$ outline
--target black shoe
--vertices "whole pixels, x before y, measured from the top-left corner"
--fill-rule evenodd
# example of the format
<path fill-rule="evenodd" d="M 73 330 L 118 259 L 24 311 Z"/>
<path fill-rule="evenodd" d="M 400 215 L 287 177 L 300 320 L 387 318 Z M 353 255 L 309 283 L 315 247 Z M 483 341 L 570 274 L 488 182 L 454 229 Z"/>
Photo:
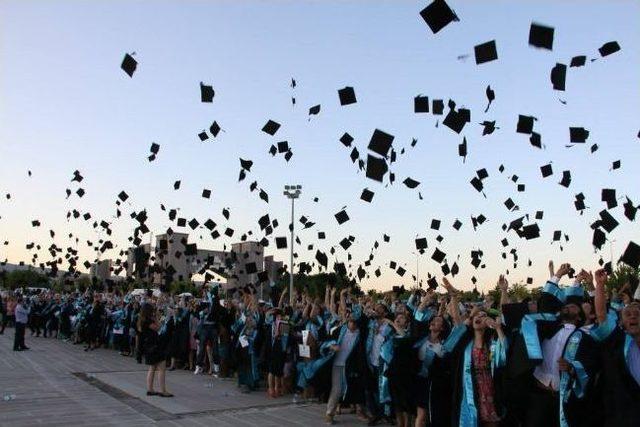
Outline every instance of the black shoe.
<path fill-rule="evenodd" d="M 13 351 L 22 351 L 22 349 L 16 348 L 14 348 Z"/>
<path fill-rule="evenodd" d="M 30 350 L 30 348 L 25 346 L 20 349 L 22 350 L 24 351 L 25 350 Z"/>

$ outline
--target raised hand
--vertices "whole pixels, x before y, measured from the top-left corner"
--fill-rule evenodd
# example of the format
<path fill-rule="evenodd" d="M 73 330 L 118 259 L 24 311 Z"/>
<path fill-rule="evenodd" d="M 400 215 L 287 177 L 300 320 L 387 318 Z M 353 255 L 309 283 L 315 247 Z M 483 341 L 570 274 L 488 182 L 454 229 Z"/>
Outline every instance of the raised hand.
<path fill-rule="evenodd" d="M 446 277 L 443 277 L 442 280 L 443 285 L 447 291 L 447 292 L 452 293 L 456 292 L 456 290 L 452 284 L 450 283 Z"/>
<path fill-rule="evenodd" d="M 555 276 L 559 279 L 563 277 L 564 275 L 568 274 L 571 269 L 571 265 L 568 263 L 563 263 L 557 271 L 556 270 Z"/>
<path fill-rule="evenodd" d="M 504 275 L 500 275 L 497 283 L 498 287 L 501 291 L 507 291 L 508 289 L 508 282 Z"/>
<path fill-rule="evenodd" d="M 604 287 L 607 281 L 608 276 L 607 275 L 606 271 L 604 269 L 600 269 L 596 271 L 595 276 L 595 280 L 596 286 L 600 287 Z"/>
<path fill-rule="evenodd" d="M 553 260 L 550 260 L 548 265 L 549 273 L 550 277 L 553 277 L 555 273 L 554 263 Z"/>

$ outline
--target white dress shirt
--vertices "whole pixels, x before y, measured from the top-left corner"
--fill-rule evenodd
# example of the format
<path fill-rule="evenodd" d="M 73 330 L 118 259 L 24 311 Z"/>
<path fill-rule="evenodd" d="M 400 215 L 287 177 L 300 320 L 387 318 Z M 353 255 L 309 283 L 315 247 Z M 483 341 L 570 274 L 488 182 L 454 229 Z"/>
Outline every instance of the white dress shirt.
<path fill-rule="evenodd" d="M 385 323 L 381 323 L 383 324 L 378 325 L 377 332 L 374 337 L 371 352 L 369 356 L 370 357 L 369 361 L 372 366 L 377 367 L 379 366 L 379 359 L 382 346 L 384 344 L 385 338 L 382 332 L 385 326 Z"/>
<path fill-rule="evenodd" d="M 550 339 L 543 340 L 542 345 L 543 360 L 541 364 L 536 367 L 534 371 L 534 377 L 543 384 L 550 387 L 556 391 L 559 389 L 560 375 L 558 364 L 558 359 L 562 358 L 566 342 L 576 327 L 572 324 L 564 324 L 562 328 Z"/>

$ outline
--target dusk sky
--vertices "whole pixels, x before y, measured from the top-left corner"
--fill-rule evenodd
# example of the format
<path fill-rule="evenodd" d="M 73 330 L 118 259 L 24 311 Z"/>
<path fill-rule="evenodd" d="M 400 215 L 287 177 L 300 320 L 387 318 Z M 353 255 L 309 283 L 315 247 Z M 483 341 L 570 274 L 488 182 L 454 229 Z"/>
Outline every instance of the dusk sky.
<path fill-rule="evenodd" d="M 205 228 L 191 232 L 191 240 L 204 248 L 221 249 L 251 229 L 258 241 L 263 237 L 256 220 L 266 213 L 280 221 L 265 252 L 288 264 L 288 250 L 276 250 L 273 237 L 288 236 L 290 203 L 282 194 L 285 183 L 302 184 L 302 194 L 296 205 L 296 229 L 303 214 L 317 225 L 300 232 L 299 260 L 313 262 L 317 248 L 329 255 L 329 263 L 348 260 L 338 242 L 349 235 L 355 236 L 350 272 L 367 260 L 376 240 L 380 243 L 362 286 L 383 290 L 395 285 L 411 286 L 416 267 L 415 237 L 427 237 L 428 249 L 419 259 L 421 279 L 429 272 L 442 277 L 439 265 L 430 258 L 436 247 L 446 253 L 449 266 L 457 261 L 461 273 L 451 280 L 460 288 L 471 289 L 471 276 L 478 277 L 478 289 L 493 288 L 498 275 L 508 270 L 511 283 L 533 277 L 536 287 L 546 279 L 548 260 L 573 263 L 576 268 L 596 269 L 598 258 L 617 260 L 630 241 L 640 242 L 640 227 L 623 216 L 625 196 L 640 205 L 640 138 L 640 3 L 636 1 L 447 1 L 460 19 L 434 35 L 419 14 L 428 1 L 0 1 L 0 260 L 31 261 L 30 241 L 41 245 L 40 261 L 50 261 L 47 246 L 76 247 L 68 233 L 78 236 L 81 263 L 96 257 L 85 241 L 108 237 L 92 227 L 93 220 L 112 222 L 114 249 L 101 256 L 116 259 L 136 224 L 127 214 L 147 208 L 149 228 L 157 235 L 174 226 L 159 207 L 180 208 L 179 216 L 203 222 L 212 217 L 222 234 L 227 225 L 236 230 L 235 237 L 213 240 Z M 393 135 L 398 159 L 390 168 L 397 178 L 392 186 L 367 179 L 339 140 L 345 131 L 352 135 L 361 158 L 366 160 L 367 146 L 375 128 Z M 444 116 L 413 113 L 413 99 L 418 93 L 471 109 L 471 120 L 459 135 L 441 124 Z M 620 223 L 600 252 L 593 249 L 591 224 L 607 206 L 600 198 L 602 188 L 616 188 L 619 206 L 609 211 Z M 527 241 L 501 228 L 511 220 L 542 210 L 541 238 Z M 556 28 L 552 52 L 528 46 L 528 36 L 532 21 Z M 576 55 L 587 55 L 586 66 L 567 68 L 566 91 L 554 91 L 548 75 L 557 62 L 568 64 Z M 528 135 L 515 133 L 518 114 L 536 116 L 534 130 L 542 135 L 544 150 L 531 146 Z M 476 66 L 473 46 L 496 39 L 498 60 Z M 287 139 L 294 155 L 289 162 L 268 153 L 271 145 Z M 340 107 L 337 89 L 353 85 L 358 103 Z M 589 129 L 587 142 L 569 147 L 569 126 Z M 119 67 L 125 54 L 134 52 L 139 65 L 132 79 Z M 468 183 L 482 167 L 488 171 L 483 196 Z M 197 136 L 216 120 L 224 131 L 202 143 Z M 470 250 L 483 249 L 486 268 L 476 270 L 470 263 Z M 213 103 L 200 103 L 200 81 L 215 87 Z M 255 162 L 245 180 L 238 183 L 239 157 Z M 602 58 L 597 49 L 609 41 L 617 41 L 622 50 Z M 283 125 L 273 138 L 260 130 L 269 118 Z M 130 196 L 116 221 L 115 202 L 122 189 Z M 247 187 L 254 181 L 270 195 L 268 205 Z M 481 136 L 483 120 L 495 120 L 498 128 L 492 135 Z M 573 206 L 576 194 L 583 192 L 587 208 L 581 216 Z M 65 219 L 70 209 L 92 214 L 92 220 Z M 346 206 L 350 220 L 339 226 L 333 216 Z M 496 99 L 485 114 L 487 84 L 495 91 Z M 482 214 L 488 218 L 474 233 L 470 217 Z M 156 161 L 147 161 L 152 141 L 161 146 Z M 469 153 L 464 164 L 457 150 L 465 136 Z M 364 187 L 376 192 L 371 204 L 359 199 Z M 552 161 L 554 175 L 543 179 L 539 168 Z M 551 243 L 554 230 L 561 230 L 571 240 L 559 242 Z M 408 271 L 403 278 L 388 267 L 394 260 Z M 565 170 L 572 171 L 569 189 L 558 184 Z M 512 213 L 502 203 L 510 196 L 520 209 Z M 70 182 L 76 168 L 85 177 L 80 185 Z M 402 183 L 408 176 L 421 183 L 415 190 Z M 439 231 L 429 229 L 433 218 L 443 220 Z M 308 109 L 320 103 L 321 113 L 309 117 Z M 451 227 L 456 217 L 464 223 L 458 232 Z M 224 206 L 231 210 L 230 222 L 220 214 Z M 210 200 L 201 197 L 203 188 L 213 190 Z M 512 247 L 518 250 L 517 269 L 513 266 Z M 512 175 L 527 189 L 518 193 Z M 610 170 L 614 160 L 622 160 L 620 169 Z M 87 192 L 81 199 L 75 193 L 79 186 Z M 179 191 L 172 189 L 175 180 L 183 182 Z M 328 239 L 316 239 L 321 230 Z M 43 226 L 30 226 L 36 218 Z M 380 266 L 381 278 L 372 273 Z M 383 232 L 392 238 L 384 244 Z M 65 189 L 75 192 L 66 199 Z"/>

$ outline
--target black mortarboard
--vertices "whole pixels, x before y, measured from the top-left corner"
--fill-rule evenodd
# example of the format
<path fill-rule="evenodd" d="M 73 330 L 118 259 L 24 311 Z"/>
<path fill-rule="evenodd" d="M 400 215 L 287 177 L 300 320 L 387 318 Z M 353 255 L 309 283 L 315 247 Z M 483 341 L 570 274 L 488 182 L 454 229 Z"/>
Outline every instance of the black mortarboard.
<path fill-rule="evenodd" d="M 349 220 L 349 217 L 346 211 L 346 210 L 343 209 L 335 215 L 335 217 L 339 225 L 340 225 Z"/>
<path fill-rule="evenodd" d="M 354 139 L 349 134 L 345 132 L 341 138 L 340 137 L 340 142 L 347 147 L 350 147 Z"/>
<path fill-rule="evenodd" d="M 538 148 L 542 148 L 541 135 L 536 132 L 532 132 L 529 140 L 532 146 L 534 146 Z"/>
<path fill-rule="evenodd" d="M 435 262 L 442 263 L 446 256 L 446 254 L 438 249 L 437 247 L 431 257 Z"/>
<path fill-rule="evenodd" d="M 211 231 L 212 230 L 216 227 L 216 223 L 210 219 L 207 219 L 207 220 L 204 224 L 205 227 Z"/>
<path fill-rule="evenodd" d="M 542 211 L 536 211 L 535 218 L 537 220 L 542 220 L 543 218 L 544 212 Z"/>
<path fill-rule="evenodd" d="M 274 121 L 271 120 L 267 120 L 269 121 L 263 126 L 262 131 L 268 134 L 273 136 L 277 132 L 280 127 L 280 124 Z"/>
<path fill-rule="evenodd" d="M 502 246 L 505 247 L 509 245 L 507 244 L 509 244 L 507 239 L 505 238 L 504 237 L 501 241 Z"/>
<path fill-rule="evenodd" d="M 178 180 L 174 182 L 174 190 L 178 190 L 180 188 L 181 182 L 182 181 Z"/>
<path fill-rule="evenodd" d="M 340 103 L 342 106 L 347 105 L 353 104 L 357 102 L 356 99 L 355 92 L 353 87 L 348 86 L 338 90 L 339 100 L 340 98 Z"/>
<path fill-rule="evenodd" d="M 230 228 L 227 228 L 225 231 L 225 235 L 229 236 L 227 237 L 232 237 L 234 233 L 234 230 Z"/>
<path fill-rule="evenodd" d="M 552 165 L 550 164 L 548 164 L 541 167 L 540 168 L 543 179 L 553 174 Z"/>
<path fill-rule="evenodd" d="M 121 191 L 118 196 L 119 199 L 123 202 L 125 202 L 128 198 L 129 197 L 126 192 L 122 191 Z"/>
<path fill-rule="evenodd" d="M 205 131 L 203 131 L 198 134 L 199 139 L 203 142 L 207 140 L 209 137 Z"/>
<path fill-rule="evenodd" d="M 619 160 L 615 160 L 617 161 L 612 162 L 612 170 L 615 170 L 620 168 L 621 166 L 621 161 Z"/>
<path fill-rule="evenodd" d="M 637 269 L 640 265 L 640 246 L 634 242 L 630 241 L 622 256 L 620 260 L 631 267 Z"/>
<path fill-rule="evenodd" d="M 373 192 L 365 188 L 366 189 L 363 189 L 360 199 L 370 203 L 372 201 L 374 194 Z"/>
<path fill-rule="evenodd" d="M 198 227 L 199 223 L 194 217 L 193 219 L 189 221 L 189 225 L 192 230 L 194 230 Z"/>
<path fill-rule="evenodd" d="M 604 57 L 614 53 L 620 50 L 620 48 L 619 44 L 615 41 L 611 41 L 604 44 L 598 49 L 602 57 Z"/>
<path fill-rule="evenodd" d="M 241 158 L 240 157 L 240 162 L 241 168 L 247 170 L 249 172 L 253 164 L 253 161 L 249 160 L 245 160 Z"/>
<path fill-rule="evenodd" d="M 245 264 L 245 270 L 246 274 L 255 274 L 257 271 L 257 267 L 255 262 L 252 262 Z"/>
<path fill-rule="evenodd" d="M 531 46 L 552 50 L 553 46 L 554 32 L 554 28 L 546 26 L 540 24 L 532 23 L 530 27 L 529 38 L 529 45 Z"/>
<path fill-rule="evenodd" d="M 211 195 L 211 190 L 207 189 L 203 189 L 202 193 L 202 197 L 205 198 L 209 199 Z"/>
<path fill-rule="evenodd" d="M 450 23 L 459 20 L 455 13 L 451 9 L 444 0 L 435 0 L 422 10 L 420 14 L 431 30 L 435 34 Z"/>
<path fill-rule="evenodd" d="M 558 183 L 561 185 L 567 188 L 568 188 L 571 182 L 571 175 L 569 170 L 565 170 L 567 171 L 563 171 L 563 175 L 561 181 Z"/>
<path fill-rule="evenodd" d="M 483 131 L 482 136 L 486 135 L 491 134 L 495 131 L 496 127 L 495 126 L 496 121 L 488 121 L 486 120 L 479 124 L 483 126 Z"/>
<path fill-rule="evenodd" d="M 230 216 L 230 213 L 228 209 L 227 208 L 223 208 L 222 213 L 222 214 L 225 218 L 226 219 L 228 220 Z"/>
<path fill-rule="evenodd" d="M 597 144 L 593 144 L 590 148 L 590 152 L 593 153 L 599 149 L 597 148 L 599 148 Z"/>
<path fill-rule="evenodd" d="M 484 168 L 477 170 L 476 173 L 479 179 L 483 180 L 484 179 L 489 177 L 488 170 L 487 172 L 486 168 Z"/>
<path fill-rule="evenodd" d="M 130 54 L 126 53 L 124 57 L 121 65 L 121 69 L 125 71 L 127 75 L 132 78 L 134 73 L 136 70 L 137 66 L 137 62 Z"/>
<path fill-rule="evenodd" d="M 420 182 L 414 180 L 409 177 L 407 177 L 403 182 L 403 184 L 407 186 L 408 188 L 413 189 L 420 185 Z"/>
<path fill-rule="evenodd" d="M 559 241 L 561 239 L 562 235 L 562 234 L 561 230 L 555 230 L 553 236 L 553 241 Z"/>
<path fill-rule="evenodd" d="M 448 113 L 443 121 L 443 125 L 447 126 L 455 132 L 459 134 L 462 130 L 467 122 L 465 115 L 461 113 L 462 110 L 455 111 L 454 109 L 450 109 Z"/>
<path fill-rule="evenodd" d="M 427 282 L 428 288 L 434 290 L 436 289 L 438 285 L 437 281 L 435 277 L 432 277 L 427 280 Z"/>
<path fill-rule="evenodd" d="M 215 92 L 212 86 L 206 85 L 202 82 L 200 82 L 201 96 L 201 102 L 206 103 L 210 103 L 212 102 L 215 95 Z"/>
<path fill-rule="evenodd" d="M 512 210 L 515 206 L 515 204 L 511 198 L 508 198 L 504 203 L 508 210 Z"/>
<path fill-rule="evenodd" d="M 267 203 L 268 203 L 269 199 L 268 194 L 262 189 L 260 189 L 259 196 L 259 198 Z"/>
<path fill-rule="evenodd" d="M 611 233 L 619 224 L 619 222 L 606 210 L 602 210 L 599 214 L 601 218 L 601 219 L 600 223 L 605 230 L 609 233 Z"/>
<path fill-rule="evenodd" d="M 538 238 L 540 235 L 540 231 L 538 225 L 534 223 L 523 227 L 522 232 L 522 236 L 523 236 L 528 240 L 535 239 L 533 238 Z"/>
<path fill-rule="evenodd" d="M 359 158 L 359 152 L 356 147 L 354 147 L 351 152 L 350 157 L 353 163 L 355 163 Z"/>
<path fill-rule="evenodd" d="M 426 238 L 417 238 L 419 239 L 415 239 L 415 243 L 417 251 L 418 250 L 422 250 L 427 248 L 428 247 Z"/>
<path fill-rule="evenodd" d="M 289 149 L 288 141 L 281 141 L 277 143 L 278 151 L 278 153 L 286 153 L 290 150 Z"/>
<path fill-rule="evenodd" d="M 488 42 L 477 45 L 474 48 L 476 64 L 480 64 L 492 61 L 498 59 L 497 51 L 496 46 L 495 40 L 493 40 Z"/>
<path fill-rule="evenodd" d="M 276 237 L 275 240 L 277 249 L 283 249 L 287 248 L 287 238 L 285 237 Z"/>
<path fill-rule="evenodd" d="M 524 192 L 525 190 L 525 184 L 518 184 L 517 187 L 517 191 L 520 192 Z"/>
<path fill-rule="evenodd" d="M 466 137 L 463 137 L 463 141 L 462 143 L 458 145 L 458 155 L 461 157 L 466 158 L 467 152 L 467 144 Z"/>
<path fill-rule="evenodd" d="M 586 56 L 582 55 L 583 56 L 576 56 L 572 58 L 570 65 L 570 67 L 580 67 L 585 65 L 586 61 Z"/>
<path fill-rule="evenodd" d="M 432 102 L 432 111 L 434 115 L 442 115 L 444 110 L 444 101 L 441 99 L 434 99 Z"/>
<path fill-rule="evenodd" d="M 584 143 L 589 136 L 589 131 L 585 129 L 582 127 L 570 127 L 570 142 L 573 143 Z"/>
<path fill-rule="evenodd" d="M 77 195 L 81 198 L 85 194 L 85 190 L 81 188 L 79 188 L 76 192 Z"/>
<path fill-rule="evenodd" d="M 186 219 L 184 218 L 178 218 L 177 222 L 177 226 L 180 227 L 185 227 L 186 225 Z"/>
<path fill-rule="evenodd" d="M 441 223 L 441 221 L 437 219 L 432 219 L 431 223 L 430 228 L 434 230 L 439 230 Z"/>
<path fill-rule="evenodd" d="M 616 190 L 614 189 L 602 189 L 601 198 L 601 200 L 606 202 L 607 204 L 607 209 L 611 209 L 617 207 Z"/>
<path fill-rule="evenodd" d="M 157 154 L 159 151 L 160 147 L 161 146 L 156 143 L 152 143 L 150 148 L 150 152 L 154 154 Z"/>
<path fill-rule="evenodd" d="M 456 219 L 453 224 L 453 228 L 457 230 L 461 230 L 460 229 L 462 225 L 462 222 L 457 219 Z"/>
<path fill-rule="evenodd" d="M 221 129 L 217 122 L 215 120 L 210 127 L 210 131 L 214 138 L 215 137 L 216 137 L 220 131 Z"/>
<path fill-rule="evenodd" d="M 414 112 L 417 113 L 428 113 L 429 111 L 429 98 L 426 96 L 424 96 L 419 95 L 414 98 Z"/>
<path fill-rule="evenodd" d="M 533 126 L 535 118 L 532 116 L 519 115 L 518 120 L 516 132 L 519 133 L 531 134 L 533 131 Z"/>
<path fill-rule="evenodd" d="M 368 149 L 386 158 L 389 150 L 395 137 L 378 129 L 375 129 L 368 146 Z"/>
<path fill-rule="evenodd" d="M 213 239 L 217 239 L 220 235 L 219 231 L 218 230 L 214 230 L 211 234 L 211 236 Z"/>
<path fill-rule="evenodd" d="M 367 155 L 366 173 L 366 177 L 377 181 L 382 182 L 384 176 L 388 171 L 388 167 L 385 160 L 371 155 Z"/>
<path fill-rule="evenodd" d="M 383 234 L 383 238 L 384 242 L 389 242 L 390 240 L 390 236 L 389 236 L 385 234 Z"/>
<path fill-rule="evenodd" d="M 345 250 L 347 250 L 352 244 L 352 242 L 347 238 L 343 238 L 340 243 L 339 243 L 341 247 Z"/>
<path fill-rule="evenodd" d="M 483 188 L 483 184 L 481 180 L 477 177 L 475 177 L 470 181 L 471 185 L 479 192 L 482 192 Z"/>
<path fill-rule="evenodd" d="M 309 115 L 315 115 L 319 114 L 319 113 L 321 109 L 321 105 L 319 103 L 318 105 L 312 106 L 309 110 Z"/>
<path fill-rule="evenodd" d="M 635 220 L 635 216 L 638 209 L 638 208 L 634 206 L 632 201 L 627 197 L 627 201 L 623 204 L 624 208 L 624 215 L 630 220 L 628 221 L 633 221 Z"/>
<path fill-rule="evenodd" d="M 565 90 L 566 74 L 567 67 L 565 64 L 557 63 L 552 69 L 550 75 L 550 79 L 554 90 L 563 91 Z"/>

